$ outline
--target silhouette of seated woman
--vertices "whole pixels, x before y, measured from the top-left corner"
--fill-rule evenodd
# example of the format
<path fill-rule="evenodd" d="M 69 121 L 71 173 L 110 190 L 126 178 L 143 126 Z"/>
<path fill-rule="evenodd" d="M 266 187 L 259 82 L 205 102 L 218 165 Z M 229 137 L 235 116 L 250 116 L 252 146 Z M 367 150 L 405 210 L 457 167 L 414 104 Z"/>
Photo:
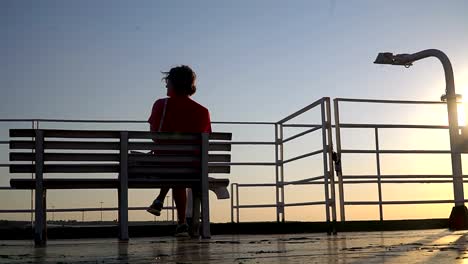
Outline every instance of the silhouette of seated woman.
<path fill-rule="evenodd" d="M 190 98 L 196 91 L 196 87 L 195 83 L 196 77 L 196 73 L 188 66 L 182 65 L 173 68 L 168 72 L 163 72 L 164 76 L 162 79 L 166 82 L 167 94 L 168 98 L 157 99 L 153 105 L 151 114 L 148 121 L 150 125 L 150 131 L 155 132 L 165 132 L 198 133 L 206 132 L 211 134 L 211 126 L 210 115 L 208 109 Z M 187 197 L 186 188 L 182 187 L 173 187 L 173 197 L 176 205 L 178 224 L 176 230 L 176 236 L 188 236 L 188 226 L 186 222 L 186 211 Z M 157 216 L 161 215 L 161 210 L 163 206 L 165 198 L 170 188 L 162 188 L 158 196 L 148 208 L 147 211 Z"/>

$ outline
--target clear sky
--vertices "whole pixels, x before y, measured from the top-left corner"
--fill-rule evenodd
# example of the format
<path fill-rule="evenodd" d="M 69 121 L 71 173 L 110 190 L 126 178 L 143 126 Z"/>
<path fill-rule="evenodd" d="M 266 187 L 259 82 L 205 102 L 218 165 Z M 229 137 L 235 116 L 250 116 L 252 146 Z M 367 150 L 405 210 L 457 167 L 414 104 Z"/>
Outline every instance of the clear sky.
<path fill-rule="evenodd" d="M 417 63 L 410 69 L 372 64 L 378 52 L 410 53 L 430 48 L 440 49 L 450 57 L 455 73 L 457 92 L 461 93 L 468 89 L 468 1 L 341 1 L 337 0 L 311 1 L 90 1 L 5 1 L 0 1 L 0 118 L 134 119 L 146 120 L 154 100 L 166 94 L 160 72 L 180 64 L 191 65 L 198 75 L 198 92 L 193 98 L 208 107 L 214 121 L 275 121 L 324 96 L 341 97 L 416 100 L 439 100 L 445 86 L 442 68 L 436 59 L 428 59 Z M 383 123 L 387 121 L 440 124 L 447 124 L 444 109 L 438 115 L 425 109 L 385 108 L 378 110 L 350 107 L 343 114 L 349 121 Z M 1 192 L 0 208 L 10 208 L 4 201 L 20 199 L 16 207 L 27 208 L 26 191 L 14 195 Z M 87 198 L 74 198 L 73 206 L 96 206 L 95 199 Z M 51 199 L 57 208 L 68 205 L 61 202 L 64 193 L 58 190 Z M 419 136 L 397 137 L 401 146 L 418 140 Z M 390 163 L 389 170 L 415 163 L 407 160 Z M 361 207 L 354 218 L 376 218 L 365 213 L 370 207 Z M 264 133 L 261 129 L 250 129 L 244 134 L 257 138 Z M 226 209 L 221 213 L 213 212 L 215 220 L 227 222 Z M 107 204 L 116 204 L 113 193 L 105 196 Z M 146 206 L 146 200 L 139 196 L 132 204 Z M 435 141 L 446 147 L 447 138 L 441 136 Z M 3 140 L 11 123 L 1 126 Z M 366 142 L 351 133 L 350 142 Z M 374 194 L 374 189 L 363 189 L 354 192 Z M 370 165 L 348 167 L 351 172 L 357 167 L 372 170 Z M 299 220 L 302 207 L 291 213 Z M 451 186 L 447 186 L 444 196 L 451 198 Z M 241 176 L 235 176 L 230 181 L 248 181 Z M 445 173 L 450 173 L 446 162 L 441 165 Z M 253 220 L 261 212 L 248 212 Z M 266 212 L 264 218 L 273 218 L 273 214 Z M 1 179 L 2 186 L 8 185 L 8 180 Z M 245 197 L 252 202 L 255 193 Z M 265 197 L 274 197 L 273 192 L 265 193 Z M 449 213 L 441 209 L 440 217 Z M 219 207 L 228 207 L 223 201 Z M 400 217 L 397 211 L 392 217 Z"/>

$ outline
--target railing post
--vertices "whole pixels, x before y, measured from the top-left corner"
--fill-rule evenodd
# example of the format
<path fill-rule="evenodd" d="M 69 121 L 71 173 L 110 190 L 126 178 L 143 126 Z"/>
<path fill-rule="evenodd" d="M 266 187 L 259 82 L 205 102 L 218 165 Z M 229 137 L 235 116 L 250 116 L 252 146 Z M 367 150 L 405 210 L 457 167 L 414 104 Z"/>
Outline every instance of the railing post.
<path fill-rule="evenodd" d="M 231 183 L 230 188 L 231 198 L 230 196 L 231 208 L 231 223 L 234 223 L 234 183 Z"/>
<path fill-rule="evenodd" d="M 236 210 L 237 223 L 241 222 L 240 221 L 240 212 L 239 203 L 240 205 L 239 198 L 239 186 L 240 185 L 236 184 L 236 206 L 237 212 Z"/>
<path fill-rule="evenodd" d="M 119 185 L 118 195 L 119 209 L 119 214 L 118 212 L 119 220 L 119 239 L 123 241 L 128 241 L 129 237 L 128 230 L 128 131 L 121 131 L 120 136 L 120 162 Z"/>
<path fill-rule="evenodd" d="M 326 120 L 325 101 L 321 101 L 321 113 L 322 133 L 323 155 L 323 162 L 324 182 L 325 202 L 325 206 L 326 220 L 327 224 L 330 224 L 330 214 L 329 207 L 330 203 L 329 196 L 329 182 L 328 184 L 329 175 L 327 153 L 327 129 Z M 326 231 L 330 234 L 330 230 Z"/>
<path fill-rule="evenodd" d="M 234 223 L 234 211 L 236 208 L 235 209 L 234 196 L 234 190 L 235 192 L 234 186 L 238 184 L 236 183 L 231 183 L 231 223 Z"/>
<path fill-rule="evenodd" d="M 330 189 L 331 193 L 330 204 L 332 212 L 332 230 L 333 234 L 337 234 L 336 227 L 336 218 L 337 220 L 336 211 L 336 201 L 335 182 L 334 175 L 333 152 L 333 139 L 331 121 L 331 105 L 330 98 L 327 97 L 325 100 L 326 104 L 326 120 L 327 128 L 328 136 L 327 134 L 328 140 L 328 150 L 327 148 L 328 156 L 329 167 L 330 185 Z"/>
<path fill-rule="evenodd" d="M 378 189 L 379 207 L 379 211 L 380 221 L 383 221 L 383 214 L 382 195 L 381 178 L 380 159 L 380 155 L 379 150 L 380 152 L 379 143 L 379 139 L 378 128 L 375 128 L 375 135 L 376 155 L 377 169 Z"/>
<path fill-rule="evenodd" d="M 341 133 L 340 129 L 339 108 L 339 103 L 338 99 L 334 99 L 334 109 L 335 125 L 336 147 L 337 157 L 338 161 L 342 162 L 341 159 Z M 340 205 L 340 218 L 341 222 L 345 222 L 345 215 L 344 194 L 344 185 L 342 175 L 343 177 L 342 172 L 341 167 L 337 172 L 338 181 Z"/>
<path fill-rule="evenodd" d="M 278 131 L 279 129 L 279 124 L 275 124 L 275 175 L 275 180 L 276 186 L 275 184 L 276 198 L 276 221 L 279 222 L 280 220 L 280 209 L 279 205 L 280 201 L 279 181 L 280 177 L 280 162 L 282 165 L 282 160 L 279 159 L 279 148 L 280 140 Z"/>
<path fill-rule="evenodd" d="M 46 237 L 46 204 L 44 204 L 44 198 L 45 192 L 43 184 L 43 176 L 44 154 L 44 132 L 40 130 L 36 130 L 35 141 L 35 174 L 36 178 L 35 185 L 35 223 L 34 227 L 35 233 L 34 237 L 36 246 L 45 246 L 47 238 Z"/>
<path fill-rule="evenodd" d="M 284 137 L 283 124 L 280 124 L 280 158 L 281 162 L 280 167 L 280 194 L 281 200 L 279 204 L 279 211 L 281 214 L 281 222 L 285 222 L 285 208 L 284 187 L 284 162 L 283 164 L 284 158 L 284 146 L 283 139 Z"/>

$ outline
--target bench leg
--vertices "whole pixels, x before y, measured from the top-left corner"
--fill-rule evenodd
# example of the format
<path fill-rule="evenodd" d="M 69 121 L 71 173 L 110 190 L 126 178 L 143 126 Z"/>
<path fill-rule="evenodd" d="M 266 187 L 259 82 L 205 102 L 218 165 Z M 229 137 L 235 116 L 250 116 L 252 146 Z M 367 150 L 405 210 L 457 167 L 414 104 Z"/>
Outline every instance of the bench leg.
<path fill-rule="evenodd" d="M 202 230 L 202 238 L 210 238 L 211 236 L 210 232 L 209 199 L 209 184 L 208 173 L 209 141 L 208 139 L 209 137 L 207 133 L 202 133 L 201 159 L 201 180 L 200 184 L 201 192 L 201 196 Z"/>
<path fill-rule="evenodd" d="M 128 131 L 120 131 L 120 166 L 119 181 L 118 196 L 118 200 L 119 214 L 118 212 L 119 220 L 119 239 L 122 241 L 129 241 L 128 224 Z"/>
<path fill-rule="evenodd" d="M 128 229 L 128 189 L 124 188 L 118 190 L 119 211 L 118 215 L 119 223 L 119 240 L 123 241 L 127 241 L 129 240 Z"/>
<path fill-rule="evenodd" d="M 210 217 L 209 212 L 210 214 L 209 201 L 209 196 L 208 181 L 206 180 L 207 181 L 202 181 L 201 200 L 202 228 L 202 238 L 209 238 L 211 237 L 210 228 Z"/>
<path fill-rule="evenodd" d="M 47 209 L 46 202 L 46 191 L 45 189 L 41 191 L 36 191 L 35 198 L 35 217 L 34 232 L 34 236 L 35 246 L 45 246 L 47 241 L 47 226 L 46 207 Z"/>
<path fill-rule="evenodd" d="M 191 237 L 198 238 L 200 234 L 199 235 L 200 225 L 200 221 L 201 201 L 201 193 L 199 189 L 192 188 L 192 222 L 190 228 L 190 233 Z"/>

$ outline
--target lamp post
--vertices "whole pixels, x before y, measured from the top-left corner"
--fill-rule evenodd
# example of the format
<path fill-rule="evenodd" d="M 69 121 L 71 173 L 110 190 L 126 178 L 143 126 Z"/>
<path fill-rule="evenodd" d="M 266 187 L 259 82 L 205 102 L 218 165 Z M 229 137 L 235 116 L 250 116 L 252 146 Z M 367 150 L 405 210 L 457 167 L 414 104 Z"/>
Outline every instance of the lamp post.
<path fill-rule="evenodd" d="M 447 102 L 450 142 L 454 197 L 455 204 L 450 215 L 449 222 L 449 228 L 453 230 L 468 228 L 468 211 L 464 203 L 463 177 L 462 172 L 461 154 L 459 146 L 461 140 L 461 136 L 459 132 L 459 128 L 457 110 L 457 100 L 461 97 L 455 93 L 455 87 L 452 67 L 449 58 L 442 51 L 435 49 L 430 49 L 411 54 L 400 54 L 394 55 L 391 53 L 379 53 L 374 63 L 377 64 L 384 64 L 405 66 L 407 68 L 412 66 L 413 62 L 430 57 L 435 57 L 439 59 L 442 64 L 444 70 L 446 83 L 446 92 L 440 99 Z"/>

